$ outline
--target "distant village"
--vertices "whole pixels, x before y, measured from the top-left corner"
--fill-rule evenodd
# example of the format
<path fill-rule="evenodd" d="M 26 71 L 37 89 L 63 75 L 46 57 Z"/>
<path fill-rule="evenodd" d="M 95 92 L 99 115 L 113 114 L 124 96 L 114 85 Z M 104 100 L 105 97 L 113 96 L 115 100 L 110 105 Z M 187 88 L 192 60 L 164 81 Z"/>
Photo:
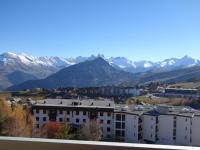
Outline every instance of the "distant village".
<path fill-rule="evenodd" d="M 40 95 L 44 98 L 66 99 L 71 99 L 71 98 L 75 99 L 88 98 L 98 99 L 99 98 L 108 98 L 113 100 L 117 103 L 124 103 L 127 98 L 134 97 L 146 96 L 150 97 L 167 98 L 181 98 L 194 99 L 199 100 L 200 98 L 200 88 L 191 88 L 171 87 L 168 85 L 164 84 L 150 83 L 150 84 L 139 86 L 134 87 L 110 86 L 97 87 L 77 88 L 64 88 L 58 87 L 60 88 L 51 89 L 37 88 L 29 90 L 30 89 L 26 89 L 22 91 L 12 92 L 12 96 L 16 98 L 17 103 L 21 97 L 28 97 L 30 102 L 31 97 L 37 96 Z"/>

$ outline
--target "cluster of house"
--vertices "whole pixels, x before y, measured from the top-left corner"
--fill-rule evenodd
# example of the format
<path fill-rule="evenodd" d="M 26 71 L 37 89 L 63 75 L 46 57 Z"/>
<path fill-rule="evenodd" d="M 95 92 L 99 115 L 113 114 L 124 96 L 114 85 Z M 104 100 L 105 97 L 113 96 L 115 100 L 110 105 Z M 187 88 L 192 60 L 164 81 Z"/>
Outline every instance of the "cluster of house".
<path fill-rule="evenodd" d="M 80 88 L 78 91 L 79 94 L 88 95 L 93 95 L 97 96 L 95 95 L 106 96 L 139 96 L 140 94 L 140 90 L 134 87 L 128 87 L 112 86 L 105 86 L 103 87 L 98 87 L 84 88 Z"/>
<path fill-rule="evenodd" d="M 63 99 L 45 99 L 38 102 L 32 105 L 33 113 L 36 120 L 36 128 L 41 128 L 48 121 L 66 122 L 73 127 L 78 127 L 84 124 L 88 123 L 92 120 L 96 120 L 99 124 L 100 128 L 102 131 L 102 140 L 113 140 L 134 143 L 153 143 L 158 144 L 181 145 L 200 146 L 200 132 L 199 128 L 200 122 L 200 112 L 189 107 L 176 106 L 160 105 L 153 106 L 151 105 L 130 105 L 132 106 L 120 105 L 114 104 L 114 102 L 109 100 L 94 100 L 90 99 L 85 100 Z"/>
<path fill-rule="evenodd" d="M 178 97 L 182 98 L 180 97 L 187 98 L 200 98 L 200 90 L 198 89 L 191 89 L 175 88 L 167 88 L 162 92 L 157 93 L 153 94 L 156 96 L 167 97 Z"/>
<path fill-rule="evenodd" d="M 31 105 L 35 103 L 35 101 L 34 100 L 30 98 L 25 98 L 15 97 L 13 98 L 8 98 L 7 102 L 9 106 L 13 106 L 17 104 L 23 104 L 25 107 L 25 105 L 28 106 L 33 106 Z"/>

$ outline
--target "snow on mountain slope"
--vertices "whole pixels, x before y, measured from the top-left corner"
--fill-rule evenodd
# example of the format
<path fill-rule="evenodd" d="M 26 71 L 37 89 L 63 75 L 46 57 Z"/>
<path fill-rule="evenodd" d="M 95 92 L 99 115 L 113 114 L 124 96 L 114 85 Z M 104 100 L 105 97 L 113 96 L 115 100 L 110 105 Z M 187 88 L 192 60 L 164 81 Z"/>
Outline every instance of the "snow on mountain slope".
<path fill-rule="evenodd" d="M 22 53 L 23 54 L 17 54 L 9 52 L 8 52 L 0 55 L 0 71 L 5 74 L 7 74 L 16 71 L 21 71 L 23 72 L 32 74 L 40 78 L 44 78 L 59 70 L 61 68 L 69 66 L 74 64 L 76 63 L 72 61 L 64 58 L 54 57 L 36 57 L 30 56 L 26 54 Z"/>
<path fill-rule="evenodd" d="M 82 62 L 88 60 L 92 60 L 96 58 L 97 57 L 101 57 L 105 59 L 110 65 L 114 67 L 125 71 L 134 73 L 154 70 L 162 70 L 162 71 L 175 69 L 195 66 L 196 65 L 200 65 L 200 60 L 194 59 L 188 56 L 184 56 L 184 57 L 179 59 L 177 58 L 172 58 L 157 62 L 153 62 L 145 60 L 143 61 L 133 61 L 128 59 L 124 57 L 116 57 L 106 58 L 102 55 L 100 55 L 100 54 L 96 56 L 92 55 L 89 57 L 83 57 L 81 56 L 74 58 L 50 57 L 44 56 L 46 57 L 34 57 L 27 54 L 23 53 L 18 54 L 10 52 L 7 52 L 0 55 L 0 69 L 1 73 L 6 74 L 16 71 L 20 71 L 34 75 L 39 78 L 44 78 L 58 71 L 63 68 Z"/>

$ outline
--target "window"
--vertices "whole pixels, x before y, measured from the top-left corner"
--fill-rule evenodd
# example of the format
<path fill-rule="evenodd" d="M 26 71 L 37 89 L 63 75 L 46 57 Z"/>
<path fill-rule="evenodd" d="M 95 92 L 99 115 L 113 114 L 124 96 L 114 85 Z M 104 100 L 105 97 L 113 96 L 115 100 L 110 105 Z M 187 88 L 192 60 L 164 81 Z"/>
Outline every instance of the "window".
<path fill-rule="evenodd" d="M 121 136 L 124 137 L 125 137 L 125 131 L 121 131 Z"/>
<path fill-rule="evenodd" d="M 176 136 L 176 131 L 177 130 L 173 129 L 173 136 Z"/>
<path fill-rule="evenodd" d="M 176 121 L 174 121 L 174 122 L 173 125 L 174 123 L 174 128 L 176 128 Z"/>
<path fill-rule="evenodd" d="M 111 124 L 111 120 L 107 120 L 107 124 Z"/>
<path fill-rule="evenodd" d="M 43 114 L 46 114 L 46 109 L 43 109 Z"/>
<path fill-rule="evenodd" d="M 67 122 L 70 122 L 70 118 L 67 118 Z"/>
<path fill-rule="evenodd" d="M 119 136 L 117 137 L 121 136 L 120 131 L 121 130 L 116 130 L 116 136 Z"/>
<path fill-rule="evenodd" d="M 36 109 L 36 113 L 38 114 L 39 113 L 39 109 Z"/>
<path fill-rule="evenodd" d="M 187 123 L 187 118 L 185 120 Z"/>
<path fill-rule="evenodd" d="M 120 114 L 116 114 L 116 119 L 117 121 L 121 121 L 121 115 Z"/>
<path fill-rule="evenodd" d="M 43 121 L 46 121 L 46 117 L 43 117 Z"/>
<path fill-rule="evenodd" d="M 185 129 L 187 132 L 187 127 Z"/>
<path fill-rule="evenodd" d="M 67 111 L 68 116 L 70 113 L 70 111 Z"/>
<path fill-rule="evenodd" d="M 84 117 L 86 114 L 86 112 L 84 110 L 83 113 Z"/>
<path fill-rule="evenodd" d="M 103 112 L 100 112 L 100 116 L 103 116 Z"/>
<path fill-rule="evenodd" d="M 107 129 L 107 132 L 111 132 L 109 131 L 111 130 L 109 126 Z"/>
<path fill-rule="evenodd" d="M 83 122 L 86 123 L 86 119 L 83 119 Z"/>
<path fill-rule="evenodd" d="M 100 123 L 103 124 L 103 120 L 101 118 Z"/>
<path fill-rule="evenodd" d="M 125 121 L 125 115 L 122 115 L 122 121 Z"/>
<path fill-rule="evenodd" d="M 59 122 L 63 122 L 63 118 L 59 118 Z"/>
<path fill-rule="evenodd" d="M 120 122 L 116 122 L 116 128 L 120 129 L 121 127 L 121 123 Z"/>
<path fill-rule="evenodd" d="M 108 111 L 107 116 L 111 116 L 111 113 L 109 112 Z"/>
<path fill-rule="evenodd" d="M 79 119 L 76 119 L 76 123 L 79 123 Z"/>
<path fill-rule="evenodd" d="M 39 121 L 39 117 L 36 117 L 36 121 Z"/>
<path fill-rule="evenodd" d="M 79 115 L 79 111 L 76 111 L 76 115 Z"/>
<path fill-rule="evenodd" d="M 39 128 L 39 124 L 38 125 L 37 123 L 36 128 Z"/>
<path fill-rule="evenodd" d="M 122 129 L 125 129 L 125 123 L 122 123 Z"/>

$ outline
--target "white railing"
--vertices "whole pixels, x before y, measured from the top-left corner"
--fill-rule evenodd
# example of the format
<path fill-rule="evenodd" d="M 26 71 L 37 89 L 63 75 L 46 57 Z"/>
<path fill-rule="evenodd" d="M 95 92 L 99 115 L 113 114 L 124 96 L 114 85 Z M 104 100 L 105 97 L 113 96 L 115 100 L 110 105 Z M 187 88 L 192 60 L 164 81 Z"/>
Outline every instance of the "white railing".
<path fill-rule="evenodd" d="M 178 146 L 159 145 L 141 144 L 126 143 L 106 142 L 100 142 L 86 141 L 66 140 L 49 139 L 33 138 L 10 137 L 0 137 L 0 150 L 195 150 L 199 149 L 200 150 L 200 147 L 196 147 Z"/>

